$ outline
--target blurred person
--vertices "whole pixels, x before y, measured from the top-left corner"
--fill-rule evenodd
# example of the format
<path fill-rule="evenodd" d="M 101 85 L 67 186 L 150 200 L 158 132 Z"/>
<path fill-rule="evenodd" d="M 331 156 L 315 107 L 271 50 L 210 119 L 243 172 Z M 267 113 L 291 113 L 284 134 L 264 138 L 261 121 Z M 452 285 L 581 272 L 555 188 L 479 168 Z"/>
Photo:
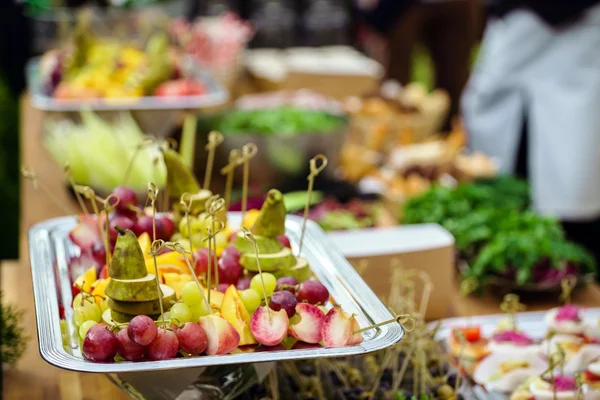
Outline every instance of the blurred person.
<path fill-rule="evenodd" d="M 14 0 L 2 0 L 0 4 L 0 219 L 2 223 L 2 239 L 0 243 L 0 259 L 18 259 L 19 231 L 19 112 L 18 102 L 20 93 L 25 89 L 25 83 L 24 70 L 26 61 L 29 57 L 30 31 L 21 5 Z"/>
<path fill-rule="evenodd" d="M 509 173 L 524 171 L 531 183 L 533 207 L 540 213 L 556 216 L 562 220 L 568 237 L 588 248 L 600 262 L 600 247 L 595 243 L 600 234 L 600 0 L 549 1 L 545 0 L 493 0 L 490 5 L 488 22 L 478 61 L 462 99 L 462 108 L 465 125 L 469 134 L 471 147 L 495 157 L 500 161 L 502 171 Z"/>
<path fill-rule="evenodd" d="M 357 0 L 358 6 L 362 11 L 364 18 L 385 40 L 385 50 L 379 44 L 379 51 L 385 51 L 385 58 L 384 62 L 387 66 L 386 78 L 396 80 L 403 84 L 411 83 L 415 45 L 421 44 L 427 49 L 433 62 L 434 74 L 433 80 L 434 87 L 446 90 L 451 98 L 450 119 L 448 117 L 447 128 L 452 117 L 458 114 L 461 93 L 468 79 L 472 51 L 479 37 L 481 6 L 479 0 Z"/>

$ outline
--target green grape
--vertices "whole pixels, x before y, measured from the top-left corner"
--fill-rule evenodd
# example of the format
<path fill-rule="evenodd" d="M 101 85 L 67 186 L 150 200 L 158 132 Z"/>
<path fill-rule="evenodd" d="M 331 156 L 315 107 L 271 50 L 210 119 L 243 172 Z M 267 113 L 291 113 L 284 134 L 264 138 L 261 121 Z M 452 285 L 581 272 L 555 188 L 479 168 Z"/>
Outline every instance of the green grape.
<path fill-rule="evenodd" d="M 76 325 L 79 326 L 86 321 L 91 321 L 100 322 L 102 314 L 99 306 L 94 302 L 91 303 L 86 301 L 85 300 L 83 306 L 76 307 L 74 311 L 74 320 Z"/>
<path fill-rule="evenodd" d="M 181 300 L 190 307 L 199 304 L 203 302 L 203 298 L 197 285 L 195 281 L 190 281 L 184 285 L 181 291 Z"/>
<path fill-rule="evenodd" d="M 199 322 L 198 321 L 201 316 L 205 316 L 210 314 L 211 310 L 207 309 L 204 300 L 199 303 L 189 307 L 191 311 L 191 321 L 195 322 Z"/>
<path fill-rule="evenodd" d="M 108 309 L 108 304 L 107 302 L 108 300 L 109 299 L 105 298 L 101 301 L 100 306 L 100 308 L 102 313 Z"/>
<path fill-rule="evenodd" d="M 188 239 L 180 239 L 176 242 L 178 243 L 187 251 L 191 251 L 190 248 L 190 243 Z"/>
<path fill-rule="evenodd" d="M 251 280 L 250 284 L 250 288 L 256 291 L 262 298 L 264 297 L 262 283 L 264 280 L 264 284 L 267 297 L 268 296 L 272 295 L 276 287 L 277 281 L 274 275 L 267 273 L 262 273 L 262 281 L 261 280 L 260 274 L 255 275 Z"/>
<path fill-rule="evenodd" d="M 216 243 L 216 247 L 219 248 L 224 248 L 228 246 L 229 242 L 229 235 L 226 234 L 221 232 L 215 236 Z"/>
<path fill-rule="evenodd" d="M 87 293 L 81 292 L 77 294 L 73 300 L 73 301 L 72 305 L 74 309 L 81 306 L 85 303 L 92 303 L 95 301 L 93 297 Z"/>
<path fill-rule="evenodd" d="M 240 296 L 245 306 L 249 313 L 253 313 L 261 304 L 261 297 L 257 291 L 253 289 L 247 289 L 240 292 Z"/>
<path fill-rule="evenodd" d="M 91 327 L 97 324 L 97 322 L 88 320 L 89 321 L 85 321 L 80 325 L 79 330 L 79 335 L 81 339 L 84 339 L 87 332 Z"/>
<path fill-rule="evenodd" d="M 191 238 L 194 249 L 195 250 L 202 247 L 207 247 L 207 241 L 204 241 L 204 236 L 203 236 L 199 234 L 193 234 Z"/>
<path fill-rule="evenodd" d="M 180 235 L 182 236 L 180 237 L 186 237 L 188 236 L 188 232 L 187 215 L 180 220 L 180 221 L 178 225 Z"/>
<path fill-rule="evenodd" d="M 167 311 L 156 319 L 158 320 L 156 321 L 160 321 L 165 320 L 165 321 L 170 319 L 170 313 L 171 312 Z"/>
<path fill-rule="evenodd" d="M 207 213 L 202 213 L 197 217 L 193 218 L 190 222 L 190 228 L 193 235 L 197 235 L 198 234 L 204 237 L 207 233 L 206 229 L 209 225 L 208 224 L 210 220 Z"/>
<path fill-rule="evenodd" d="M 192 317 L 192 312 L 190 308 L 187 304 L 183 303 L 176 303 L 171 307 L 170 312 L 170 316 L 172 320 L 176 320 L 177 324 L 185 323 L 191 321 Z"/>

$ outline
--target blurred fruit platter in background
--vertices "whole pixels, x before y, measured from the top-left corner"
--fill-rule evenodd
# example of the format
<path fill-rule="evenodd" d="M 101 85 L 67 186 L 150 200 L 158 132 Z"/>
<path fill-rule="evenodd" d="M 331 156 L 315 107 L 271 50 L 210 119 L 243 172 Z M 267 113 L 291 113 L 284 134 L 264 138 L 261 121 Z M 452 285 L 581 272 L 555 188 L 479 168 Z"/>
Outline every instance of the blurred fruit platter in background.
<path fill-rule="evenodd" d="M 561 300 L 566 301 L 565 305 L 542 312 L 522 312 L 525 308 L 516 294 L 505 295 L 501 308 L 507 314 L 466 318 L 453 318 L 441 321 L 441 325 L 436 337 L 443 345 L 455 364 L 468 375 L 468 381 L 480 396 L 514 400 L 545 399 L 600 399 L 600 326 L 598 322 L 600 310 L 596 308 L 585 308 L 569 303 L 569 295 L 561 296 Z"/>
<path fill-rule="evenodd" d="M 119 105 L 134 108 L 160 106 L 166 107 L 176 99 L 188 99 L 179 106 L 194 107 L 193 100 L 198 107 L 226 101 L 227 93 L 213 77 L 210 68 L 198 63 L 199 52 L 204 49 L 208 52 L 210 40 L 203 46 L 197 43 L 193 54 L 188 49 L 172 44 L 172 33 L 169 29 L 170 22 L 166 16 L 154 14 L 148 22 L 141 18 L 136 22 L 139 26 L 121 27 L 129 31 L 138 29 L 137 34 L 114 31 L 103 34 L 92 30 L 90 10 L 79 13 L 71 35 L 64 40 L 60 47 L 47 51 L 38 59 L 33 59 L 28 68 L 29 85 L 40 107 L 68 111 L 81 109 L 81 100 L 93 107 Z M 141 99 L 149 97 L 161 103 L 140 103 Z M 221 65 L 230 58 L 220 57 Z M 203 31 L 198 27 L 198 36 Z M 184 43 L 189 46 L 190 39 Z"/>

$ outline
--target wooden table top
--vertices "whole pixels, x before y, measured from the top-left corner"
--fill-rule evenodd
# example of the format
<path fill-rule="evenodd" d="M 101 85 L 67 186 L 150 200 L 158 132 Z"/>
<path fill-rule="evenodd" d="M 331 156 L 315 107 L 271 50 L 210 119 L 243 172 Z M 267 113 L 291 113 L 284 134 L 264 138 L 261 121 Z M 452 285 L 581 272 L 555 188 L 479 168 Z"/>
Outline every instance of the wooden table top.
<path fill-rule="evenodd" d="M 21 105 L 21 137 L 22 163 L 34 169 L 43 183 L 52 190 L 55 195 L 66 207 L 59 207 L 41 192 L 36 192 L 28 181 L 21 184 L 21 228 L 20 239 L 21 258 L 17 261 L 2 261 L 0 265 L 1 285 L 6 302 L 14 303 L 24 310 L 25 314 L 23 324 L 30 339 L 26 352 L 15 367 L 5 369 L 3 379 L 3 397 L 12 400 L 63 399 L 67 400 L 98 399 L 120 400 L 129 398 L 109 381 L 104 375 L 79 373 L 58 369 L 46 363 L 40 356 L 37 344 L 37 337 L 27 239 L 27 232 L 30 226 L 45 219 L 65 215 L 66 209 L 73 213 L 77 213 L 77 206 L 69 196 L 63 186 L 61 168 L 55 164 L 42 146 L 41 135 L 43 120 L 43 113 L 31 108 L 25 96 Z M 462 298 L 455 287 L 451 300 L 453 313 L 457 316 L 490 314 L 499 313 L 499 300 L 489 295 L 479 298 Z M 583 289 L 574 294 L 574 302 L 590 306 L 600 306 L 600 288 L 596 285 L 591 285 L 587 289 Z M 555 305 L 554 301 L 534 301 L 530 305 L 530 310 L 545 309 Z"/>

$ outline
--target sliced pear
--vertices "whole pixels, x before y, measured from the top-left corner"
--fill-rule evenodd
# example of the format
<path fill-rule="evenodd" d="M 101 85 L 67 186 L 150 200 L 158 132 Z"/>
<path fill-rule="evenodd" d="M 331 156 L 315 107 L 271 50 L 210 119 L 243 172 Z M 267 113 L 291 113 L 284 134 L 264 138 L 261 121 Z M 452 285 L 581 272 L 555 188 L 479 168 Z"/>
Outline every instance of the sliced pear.
<path fill-rule="evenodd" d="M 138 315 L 142 314 L 147 315 L 160 314 L 161 310 L 159 300 L 155 300 L 143 302 L 131 302 L 114 300 L 109 298 L 107 302 L 108 306 L 114 311 L 127 314 Z M 160 285 L 163 293 L 163 310 L 165 311 L 169 310 L 171 306 L 171 301 L 176 301 L 175 292 L 171 287 L 165 285 Z"/>
<path fill-rule="evenodd" d="M 300 282 L 306 281 L 312 277 L 312 271 L 310 268 L 307 260 L 301 257 L 296 257 L 296 264 L 289 268 L 277 271 L 274 275 L 278 278 L 285 276 L 292 276 Z"/>
<path fill-rule="evenodd" d="M 147 274 L 143 252 L 136 236 L 131 230 L 120 231 L 118 235 L 110 267 L 109 274 L 112 278 L 120 280 L 126 280 L 143 278 Z"/>
<path fill-rule="evenodd" d="M 259 254 L 258 257 L 260 262 L 260 266 L 263 271 L 269 272 L 273 272 L 282 270 L 286 270 L 292 267 L 296 264 L 296 259 L 289 248 L 284 248 L 277 253 L 265 254 Z M 243 253 L 240 259 L 240 264 L 250 271 L 257 272 L 259 271 L 255 253 Z"/>
<path fill-rule="evenodd" d="M 112 325 L 116 322 L 121 323 L 127 323 L 137 315 L 123 313 L 107 308 L 102 315 L 102 319 L 106 324 Z M 158 319 L 159 315 L 160 314 L 154 315 L 148 315 L 154 320 Z"/>
<path fill-rule="evenodd" d="M 143 278 L 126 280 L 111 278 L 111 279 L 105 291 L 106 296 L 107 296 L 114 300 L 132 302 L 141 302 L 154 300 L 158 299 L 158 293 L 156 288 L 155 277 L 153 274 L 146 274 Z"/>
<path fill-rule="evenodd" d="M 268 193 L 256 221 L 251 230 L 254 235 L 270 237 L 275 238 L 279 235 L 285 234 L 285 225 L 286 211 L 283 196 L 281 192 L 275 189 L 271 189 Z"/>
<path fill-rule="evenodd" d="M 284 248 L 277 238 L 274 238 L 262 236 L 255 236 L 256 241 L 259 252 L 259 254 L 274 253 L 278 252 Z M 235 247 L 242 253 L 254 253 L 255 249 L 253 244 L 249 240 L 245 238 L 242 232 L 238 232 L 236 239 Z"/>

